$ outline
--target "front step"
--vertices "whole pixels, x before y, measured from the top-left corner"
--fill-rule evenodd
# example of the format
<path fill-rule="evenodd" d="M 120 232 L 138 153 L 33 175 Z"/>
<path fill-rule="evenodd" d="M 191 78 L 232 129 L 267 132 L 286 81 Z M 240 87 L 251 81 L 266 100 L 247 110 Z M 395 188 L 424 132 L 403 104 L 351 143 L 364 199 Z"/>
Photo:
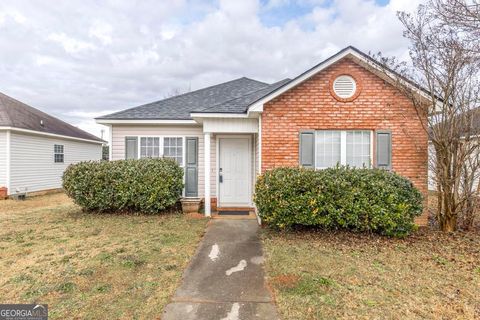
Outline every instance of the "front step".
<path fill-rule="evenodd" d="M 257 217 L 255 213 L 255 209 L 251 207 L 233 207 L 223 208 L 221 207 L 216 209 L 218 210 L 212 214 L 212 218 L 217 219 L 223 219 L 242 220 L 252 220 L 257 219 Z M 228 212 L 230 211 L 247 211 L 250 213 L 247 215 L 243 215 L 235 214 L 229 215 Z M 224 212 L 220 216 L 219 212 Z"/>

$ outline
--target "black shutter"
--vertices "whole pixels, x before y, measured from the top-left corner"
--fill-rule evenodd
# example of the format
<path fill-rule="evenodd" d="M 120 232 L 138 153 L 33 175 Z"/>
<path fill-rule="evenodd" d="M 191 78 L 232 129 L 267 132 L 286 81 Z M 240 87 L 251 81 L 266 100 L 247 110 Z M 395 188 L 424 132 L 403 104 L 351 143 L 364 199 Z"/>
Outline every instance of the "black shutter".
<path fill-rule="evenodd" d="M 138 138 L 136 137 L 125 137 L 125 159 L 138 159 Z M 109 147 L 112 148 L 112 146 Z"/>
<path fill-rule="evenodd" d="M 315 168 L 315 131 L 309 130 L 311 131 L 304 131 L 300 132 L 299 139 L 299 162 L 300 166 L 307 168 Z"/>
<path fill-rule="evenodd" d="M 376 163 L 378 168 L 390 170 L 392 169 L 392 163 L 391 165 L 392 157 L 392 150 L 391 135 L 391 131 L 385 130 L 376 131 Z"/>
<path fill-rule="evenodd" d="M 198 137 L 186 137 L 186 151 L 185 174 L 185 197 L 198 197 Z"/>

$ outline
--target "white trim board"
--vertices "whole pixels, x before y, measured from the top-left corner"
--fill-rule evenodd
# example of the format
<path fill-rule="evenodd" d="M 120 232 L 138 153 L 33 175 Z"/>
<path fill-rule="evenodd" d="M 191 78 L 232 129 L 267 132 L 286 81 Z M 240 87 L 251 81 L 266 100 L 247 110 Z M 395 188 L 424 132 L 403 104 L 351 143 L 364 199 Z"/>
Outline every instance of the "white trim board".
<path fill-rule="evenodd" d="M 142 119 L 132 120 L 124 119 L 126 120 L 120 119 L 95 119 L 96 123 L 101 124 L 178 124 L 193 125 L 197 125 L 198 123 L 194 120 L 170 120 L 154 119 L 148 120 L 150 119 Z"/>
<path fill-rule="evenodd" d="M 189 115 L 193 118 L 256 118 L 251 116 L 250 116 L 246 113 L 197 113 L 193 112 Z"/>
<path fill-rule="evenodd" d="M 37 131 L 33 130 L 19 128 L 13 127 L 8 127 L 0 126 L 0 130 L 8 130 L 12 131 L 19 132 L 36 135 L 42 135 L 52 137 L 74 140 L 92 143 L 100 144 L 104 144 L 106 142 L 104 141 L 99 141 L 75 137 L 63 135 L 44 132 Z"/>

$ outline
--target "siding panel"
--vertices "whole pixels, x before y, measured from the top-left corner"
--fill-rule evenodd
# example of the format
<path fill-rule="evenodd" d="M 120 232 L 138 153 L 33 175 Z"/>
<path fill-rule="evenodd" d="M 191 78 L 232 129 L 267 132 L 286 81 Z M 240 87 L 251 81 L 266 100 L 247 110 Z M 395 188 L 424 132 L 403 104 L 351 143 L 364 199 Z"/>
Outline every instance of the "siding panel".
<path fill-rule="evenodd" d="M 64 171 L 69 164 L 90 160 L 101 160 L 102 149 L 100 144 L 96 144 L 57 138 L 17 133 L 11 132 L 11 188 L 10 193 L 14 193 L 18 189 L 23 191 L 26 187 L 29 192 L 60 188 L 62 184 L 61 179 Z M 54 144 L 60 144 L 64 145 L 64 163 L 54 163 Z"/>
<path fill-rule="evenodd" d="M 7 164 L 6 145 L 6 131 L 0 131 L 0 187 L 2 187 L 6 186 L 6 180 L 7 172 L 6 168 Z"/>

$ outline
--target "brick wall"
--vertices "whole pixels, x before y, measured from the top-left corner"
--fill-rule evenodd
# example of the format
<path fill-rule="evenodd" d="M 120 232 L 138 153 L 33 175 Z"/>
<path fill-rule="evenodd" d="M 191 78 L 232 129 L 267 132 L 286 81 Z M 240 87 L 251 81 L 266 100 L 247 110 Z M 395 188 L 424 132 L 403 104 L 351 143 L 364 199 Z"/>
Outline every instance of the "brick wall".
<path fill-rule="evenodd" d="M 347 58 L 340 61 L 326 69 L 299 85 L 266 104 L 262 116 L 262 171 L 281 166 L 298 166 L 299 160 L 299 131 L 309 129 L 334 129 L 348 130 L 353 129 L 376 130 L 392 130 L 392 167 L 395 172 L 410 179 L 421 192 L 427 195 L 427 164 L 428 160 L 427 145 L 427 136 L 413 106 L 409 100 L 392 86 L 374 74 Z M 359 88 L 359 93 L 353 101 L 344 101 L 334 98 L 330 90 L 332 80 L 342 74 L 353 75 Z M 427 220 L 426 209 L 425 214 L 417 220 L 417 224 L 425 224 Z M 371 160 L 375 161 L 375 154 Z"/>

